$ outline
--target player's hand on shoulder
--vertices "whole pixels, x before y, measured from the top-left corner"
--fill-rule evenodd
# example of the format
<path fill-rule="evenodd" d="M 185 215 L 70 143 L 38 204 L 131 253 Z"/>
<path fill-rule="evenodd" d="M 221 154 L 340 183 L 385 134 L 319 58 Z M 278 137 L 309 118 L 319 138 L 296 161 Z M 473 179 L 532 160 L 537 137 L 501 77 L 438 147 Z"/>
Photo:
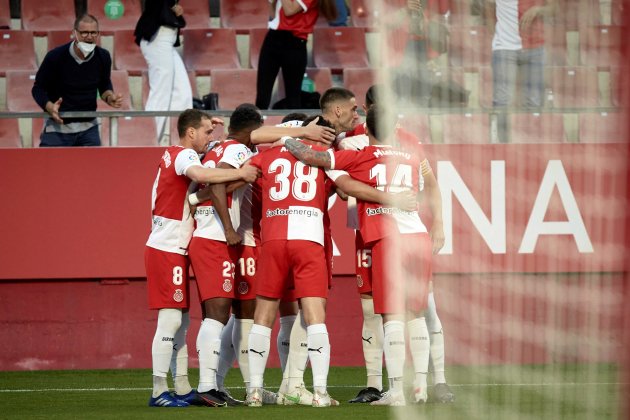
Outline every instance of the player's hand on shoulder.
<path fill-rule="evenodd" d="M 417 206 L 417 198 L 416 194 L 411 191 L 403 191 L 398 193 L 394 193 L 394 198 L 393 205 L 398 208 L 405 211 L 411 211 L 416 210 Z"/>
<path fill-rule="evenodd" d="M 309 140 L 320 142 L 329 145 L 335 140 L 336 136 L 334 129 L 328 127 L 317 125 L 319 118 L 319 116 L 307 125 L 303 127 L 304 131 L 303 137 Z"/>
<path fill-rule="evenodd" d="M 249 183 L 253 182 L 261 175 L 261 171 L 257 168 L 248 163 L 247 163 L 238 169 L 241 179 Z"/>

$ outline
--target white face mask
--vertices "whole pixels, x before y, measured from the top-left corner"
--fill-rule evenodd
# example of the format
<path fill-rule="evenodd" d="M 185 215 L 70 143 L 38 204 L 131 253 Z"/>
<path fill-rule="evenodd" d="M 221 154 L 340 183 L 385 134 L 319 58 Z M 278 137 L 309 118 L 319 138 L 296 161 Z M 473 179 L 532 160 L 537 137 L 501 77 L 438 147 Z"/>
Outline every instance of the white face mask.
<path fill-rule="evenodd" d="M 86 58 L 95 48 L 97 44 L 94 43 L 78 42 L 77 45 L 80 50 Z"/>

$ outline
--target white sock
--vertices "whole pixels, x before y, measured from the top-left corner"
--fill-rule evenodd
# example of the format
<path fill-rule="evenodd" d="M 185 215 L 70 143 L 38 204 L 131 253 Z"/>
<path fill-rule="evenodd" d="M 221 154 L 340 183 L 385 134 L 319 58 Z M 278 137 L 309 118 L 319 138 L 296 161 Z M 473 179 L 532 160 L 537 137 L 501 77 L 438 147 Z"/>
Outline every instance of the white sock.
<path fill-rule="evenodd" d="M 296 315 L 288 315 L 286 316 L 280 317 L 280 326 L 279 331 L 277 337 L 277 346 L 282 372 L 284 372 L 286 367 L 287 359 L 289 354 L 290 336 L 292 328 L 296 318 Z"/>
<path fill-rule="evenodd" d="M 269 355 L 271 335 L 271 328 L 256 324 L 253 324 L 249 337 L 249 347 L 248 351 L 250 376 L 250 388 L 263 388 L 264 372 Z"/>
<path fill-rule="evenodd" d="M 290 343 L 290 348 L 287 365 L 288 375 L 288 389 L 292 390 L 296 387 L 300 386 L 304 381 L 304 372 L 309 358 L 307 338 L 307 328 L 302 311 L 299 311 L 291 330 Z"/>
<path fill-rule="evenodd" d="M 216 374 L 220 357 L 221 335 L 224 325 L 218 321 L 210 318 L 205 318 L 202 323 L 197 338 L 197 351 L 199 359 L 199 381 L 198 392 L 206 392 L 212 389 L 217 389 Z"/>
<path fill-rule="evenodd" d="M 190 323 L 190 317 L 189 312 L 182 312 L 182 319 L 181 324 L 174 337 L 173 348 L 173 353 L 171 359 L 170 366 L 175 388 L 175 393 L 179 395 L 185 395 L 192 391 L 192 389 L 188 377 L 188 364 L 187 333 Z"/>
<path fill-rule="evenodd" d="M 225 390 L 224 383 L 225 378 L 229 370 L 233 365 L 236 358 L 235 351 L 233 345 L 232 338 L 234 322 L 234 315 L 231 315 L 221 334 L 221 339 L 220 356 L 216 375 L 217 385 L 218 389 L 222 391 Z"/>
<path fill-rule="evenodd" d="M 382 315 L 374 313 L 374 305 L 372 299 L 361 299 L 361 303 L 363 315 L 362 342 L 362 346 L 365 362 L 367 374 L 367 387 L 373 387 L 382 391 L 382 375 L 383 353 L 383 326 Z"/>
<path fill-rule="evenodd" d="M 166 308 L 158 310 L 157 326 L 152 345 L 153 390 L 153 398 L 168 390 L 167 380 L 166 380 L 173 351 L 174 338 L 178 330 L 182 324 L 182 310 Z"/>
<path fill-rule="evenodd" d="M 403 373 L 406 354 L 404 327 L 404 322 L 395 320 L 384 323 L 384 351 L 389 381 L 390 389 L 399 392 L 403 392 Z"/>
<path fill-rule="evenodd" d="M 426 389 L 427 385 L 427 376 L 429 360 L 430 347 L 429 334 L 424 317 L 419 317 L 408 322 L 407 324 L 410 340 L 410 351 L 412 358 L 415 375 L 414 386 L 419 388 Z"/>
<path fill-rule="evenodd" d="M 315 324 L 307 326 L 307 342 L 308 356 L 310 360 L 313 374 L 313 384 L 314 390 L 322 393 L 326 393 L 327 379 L 330 363 L 330 353 L 331 349 L 327 329 L 325 324 Z"/>
<path fill-rule="evenodd" d="M 430 369 L 433 373 L 433 384 L 446 383 L 445 374 L 445 350 L 444 343 L 443 328 L 437 313 L 433 292 L 430 292 L 428 298 L 428 307 L 425 314 L 426 323 L 428 328 L 430 339 Z"/>
<path fill-rule="evenodd" d="M 234 326 L 232 336 L 233 345 L 243 379 L 247 392 L 249 392 L 250 376 L 248 353 L 248 343 L 250 331 L 254 323 L 253 319 L 241 319 L 235 318 Z"/>

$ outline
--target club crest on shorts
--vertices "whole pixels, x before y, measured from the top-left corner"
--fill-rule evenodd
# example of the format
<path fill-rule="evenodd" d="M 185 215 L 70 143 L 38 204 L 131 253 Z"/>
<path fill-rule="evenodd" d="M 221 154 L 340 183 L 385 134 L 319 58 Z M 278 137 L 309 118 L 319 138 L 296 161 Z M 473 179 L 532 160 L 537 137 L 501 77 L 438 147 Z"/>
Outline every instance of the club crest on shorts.
<path fill-rule="evenodd" d="M 184 297 L 183 293 L 181 289 L 176 289 L 174 294 L 173 296 L 173 300 L 178 303 L 183 301 Z"/>
<path fill-rule="evenodd" d="M 361 275 L 357 275 L 357 285 L 358 287 L 362 287 L 363 285 L 363 280 Z"/>
<path fill-rule="evenodd" d="M 238 286 L 238 292 L 243 295 L 247 294 L 249 289 L 248 287 L 248 283 L 245 281 L 241 281 Z"/>
<path fill-rule="evenodd" d="M 225 279 L 223 285 L 223 290 L 226 292 L 230 292 L 232 289 L 232 285 L 229 279 Z"/>

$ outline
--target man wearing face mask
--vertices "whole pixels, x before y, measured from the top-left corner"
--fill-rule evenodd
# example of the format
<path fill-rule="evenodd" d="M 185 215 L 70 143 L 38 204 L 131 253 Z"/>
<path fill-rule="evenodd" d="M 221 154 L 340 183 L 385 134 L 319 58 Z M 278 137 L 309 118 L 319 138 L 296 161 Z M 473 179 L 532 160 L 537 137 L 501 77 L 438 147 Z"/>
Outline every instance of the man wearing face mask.
<path fill-rule="evenodd" d="M 97 119 L 92 117 L 82 118 L 61 118 L 59 113 L 74 111 L 97 111 L 97 95 L 111 107 L 120 108 L 122 104 L 122 95 L 114 93 L 111 80 L 111 57 L 108 51 L 96 45 L 99 34 L 98 20 L 93 16 L 86 14 L 79 17 L 75 22 L 73 34 L 75 40 L 49 51 L 38 69 L 32 91 L 32 96 L 41 108 L 50 114 L 41 134 L 41 147 L 70 146 L 101 146 Z"/>

